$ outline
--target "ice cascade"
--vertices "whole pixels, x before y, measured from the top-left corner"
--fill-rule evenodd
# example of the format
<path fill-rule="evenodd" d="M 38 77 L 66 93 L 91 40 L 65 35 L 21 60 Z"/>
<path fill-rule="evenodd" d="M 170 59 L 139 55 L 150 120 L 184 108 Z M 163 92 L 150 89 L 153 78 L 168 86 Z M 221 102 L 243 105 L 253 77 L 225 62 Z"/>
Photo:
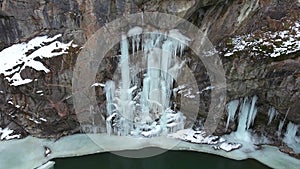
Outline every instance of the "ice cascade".
<path fill-rule="evenodd" d="M 285 143 L 297 153 L 300 153 L 300 137 L 296 135 L 298 134 L 297 133 L 299 126 L 294 124 L 295 123 L 289 122 L 287 128 L 284 139 L 283 140 Z"/>
<path fill-rule="evenodd" d="M 227 105 L 227 114 L 228 112 L 227 118 L 226 129 L 228 128 L 229 122 L 234 120 L 234 117 L 237 110 L 239 104 L 239 100 L 232 100 L 234 101 L 230 101 Z"/>
<path fill-rule="evenodd" d="M 105 86 L 106 98 L 107 102 L 106 109 L 107 111 L 106 126 L 108 134 L 127 135 L 150 137 L 175 132 L 184 128 L 185 122 L 185 115 L 176 109 L 176 104 L 171 101 L 172 95 L 173 84 L 180 74 L 180 70 L 185 62 L 179 59 L 190 39 L 181 34 L 178 30 L 174 29 L 166 32 L 154 31 L 149 32 L 140 27 L 135 27 L 129 30 L 127 34 L 122 33 L 121 50 L 121 55 L 118 68 L 120 71 L 120 80 L 107 81 Z M 131 47 L 132 55 L 129 55 L 129 42 L 131 42 Z M 140 61 L 143 63 L 135 63 Z"/>
<path fill-rule="evenodd" d="M 270 109 L 268 111 L 269 121 L 268 119 L 268 124 L 269 126 L 274 119 L 277 114 L 277 112 L 275 108 L 274 107 L 270 107 Z"/>
<path fill-rule="evenodd" d="M 258 99 L 258 97 L 257 96 L 253 96 L 250 100 L 248 97 L 246 97 L 242 100 L 242 104 L 240 106 L 239 114 L 239 118 L 237 130 L 234 134 L 239 140 L 243 140 L 246 141 L 251 142 L 251 137 L 248 131 L 248 130 L 252 124 L 253 125 L 256 115 L 257 111 L 256 102 Z"/>

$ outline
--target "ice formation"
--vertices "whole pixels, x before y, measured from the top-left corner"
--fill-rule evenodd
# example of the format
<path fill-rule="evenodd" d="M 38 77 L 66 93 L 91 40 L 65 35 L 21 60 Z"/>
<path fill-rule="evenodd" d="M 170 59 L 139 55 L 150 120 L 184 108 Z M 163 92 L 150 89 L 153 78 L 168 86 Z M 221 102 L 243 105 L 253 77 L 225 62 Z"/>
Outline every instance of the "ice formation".
<path fill-rule="evenodd" d="M 277 114 L 277 112 L 275 108 L 274 107 L 270 107 L 270 108 L 268 112 L 269 120 L 268 119 L 268 124 L 269 126 L 274 119 Z"/>
<path fill-rule="evenodd" d="M 234 117 L 237 110 L 239 104 L 239 100 L 234 100 L 230 102 L 227 104 L 227 114 L 228 112 L 227 118 L 226 129 L 228 128 L 229 122 L 234 120 Z"/>
<path fill-rule="evenodd" d="M 42 165 L 47 166 L 53 162 L 47 163 L 47 161 L 57 158 L 77 156 L 110 151 L 133 150 L 143 148 L 149 146 L 149 139 L 143 138 L 109 136 L 104 133 L 100 134 L 92 134 L 97 144 L 91 140 L 89 135 L 81 134 L 70 135 L 56 141 L 52 140 L 35 138 L 30 136 L 20 140 L 13 140 L 6 142 L 0 142 L 0 148 L 2 153 L 0 153 L 0 168 L 11 169 L 19 169 L 20 167 L 25 168 L 35 168 Z M 300 160 L 299 160 L 279 151 L 278 148 L 266 145 L 262 145 L 262 149 L 257 150 L 253 152 L 243 151 L 243 146 L 241 149 L 229 152 L 215 150 L 211 148 L 211 145 L 200 145 L 187 142 L 179 142 L 171 138 L 165 137 L 156 137 L 150 139 L 153 146 L 159 147 L 164 149 L 169 148 L 172 144 L 171 150 L 184 150 L 208 153 L 214 154 L 237 160 L 241 160 L 249 158 L 253 158 L 267 165 L 272 168 L 299 168 Z M 51 148 L 52 152 L 50 156 L 46 157 L 44 155 L 44 149 L 43 145 Z M 106 145 L 106 150 L 102 147 L 97 145 Z M 225 148 L 226 144 L 221 147 Z"/>
<path fill-rule="evenodd" d="M 284 139 L 282 140 L 297 153 L 300 153 L 300 137 L 296 135 L 298 134 L 297 133 L 299 126 L 294 124 L 295 123 L 289 122 L 287 128 Z"/>
<path fill-rule="evenodd" d="M 181 68 L 185 62 L 178 59 L 182 54 L 185 47 L 190 40 L 175 29 L 167 32 L 153 31 L 149 32 L 140 27 L 135 27 L 129 30 L 127 34 L 122 33 L 121 50 L 121 55 L 119 63 L 119 68 L 121 73 L 120 82 L 116 81 L 107 81 L 105 85 L 106 98 L 107 102 L 107 113 L 106 126 L 108 134 L 127 135 L 137 135 L 147 137 L 157 136 L 177 131 L 184 128 L 185 120 L 184 114 L 176 110 L 176 106 L 171 100 L 173 88 L 173 84 L 176 80 L 180 73 Z M 132 63 L 140 59 L 145 63 L 144 69 L 140 64 Z M 132 56 L 129 55 L 129 40 L 131 37 L 131 46 Z M 139 49 L 143 52 L 138 53 Z M 142 31 L 145 33 L 141 35 Z M 141 53 L 142 56 L 137 55 Z M 142 72 L 142 78 L 140 77 Z"/>
<path fill-rule="evenodd" d="M 289 112 L 290 109 L 288 109 L 283 120 L 280 120 L 279 126 L 278 127 L 277 134 L 279 137 L 282 133 L 282 129 L 285 123 L 285 121 Z"/>
<path fill-rule="evenodd" d="M 256 115 L 257 111 L 256 102 L 258 98 L 257 96 L 253 96 L 251 100 L 247 97 L 244 98 L 241 106 L 240 109 L 239 119 L 237 131 L 235 133 L 238 138 L 242 140 L 244 140 L 251 141 L 249 140 L 250 138 L 249 134 L 247 131 L 254 122 Z"/>
<path fill-rule="evenodd" d="M 222 149 L 227 152 L 229 147 L 231 147 L 233 151 L 234 150 L 240 148 L 243 144 L 243 149 L 247 151 L 255 151 L 255 144 L 261 144 L 268 143 L 268 140 L 264 137 L 259 138 L 253 135 L 251 135 L 251 127 L 254 123 L 256 117 L 257 109 L 256 103 L 259 97 L 255 96 L 251 96 L 253 97 L 245 97 L 239 100 L 234 100 L 228 103 L 227 106 L 227 111 L 228 113 L 227 124 L 230 119 L 234 118 L 234 114 L 238 111 L 238 123 L 237 130 L 227 135 L 221 136 L 228 141 L 223 144 L 224 145 L 219 145 L 214 148 L 218 149 Z"/>

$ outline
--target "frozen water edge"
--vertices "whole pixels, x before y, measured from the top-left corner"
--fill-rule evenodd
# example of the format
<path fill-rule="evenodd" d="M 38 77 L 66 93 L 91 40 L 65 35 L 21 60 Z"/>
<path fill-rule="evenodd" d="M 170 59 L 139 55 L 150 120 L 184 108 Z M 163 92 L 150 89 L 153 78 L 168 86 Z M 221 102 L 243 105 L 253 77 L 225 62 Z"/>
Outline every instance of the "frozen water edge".
<path fill-rule="evenodd" d="M 51 161 L 48 161 L 48 162 L 37 168 L 38 169 L 53 169 L 55 162 Z"/>
<path fill-rule="evenodd" d="M 55 142 L 50 140 L 31 137 L 30 136 L 24 139 L 0 142 L 0 168 L 7 168 L 16 169 L 20 168 L 20 164 L 24 169 L 31 169 L 42 165 L 54 158 L 61 157 L 81 156 L 84 155 L 119 150 L 135 150 L 148 147 L 157 147 L 165 149 L 169 149 L 171 144 L 175 146 L 170 149 L 175 150 L 182 150 L 202 152 L 218 155 L 228 158 L 237 160 L 241 160 L 249 158 L 252 158 L 257 160 L 272 168 L 290 168 L 288 169 L 296 168 L 300 165 L 300 161 L 281 152 L 275 147 L 264 145 L 261 150 L 250 151 L 247 149 L 241 148 L 237 150 L 230 152 L 221 151 L 217 150 L 213 150 L 211 145 L 189 143 L 166 137 L 144 138 L 137 138 L 125 136 L 110 136 L 107 134 L 94 134 L 90 135 L 82 134 L 73 135 L 64 137 Z M 45 157 L 44 155 L 45 151 L 44 146 L 50 147 L 52 153 Z M 91 138 L 99 140 L 96 144 Z M 102 147 L 97 145 L 105 145 Z M 123 144 L 125 143 L 131 143 L 129 144 Z"/>

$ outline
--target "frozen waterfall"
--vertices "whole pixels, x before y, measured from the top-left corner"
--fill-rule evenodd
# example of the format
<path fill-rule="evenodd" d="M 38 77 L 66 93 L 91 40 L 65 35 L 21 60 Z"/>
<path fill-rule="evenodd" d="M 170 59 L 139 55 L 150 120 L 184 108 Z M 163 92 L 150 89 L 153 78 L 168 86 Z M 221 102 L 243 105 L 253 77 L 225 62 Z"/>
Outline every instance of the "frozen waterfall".
<path fill-rule="evenodd" d="M 298 136 L 297 135 L 298 130 L 299 126 L 294 124 L 295 123 L 289 122 L 287 128 L 284 139 L 283 140 L 285 143 L 297 153 L 300 153 L 300 137 Z"/>
<path fill-rule="evenodd" d="M 241 134 L 245 132 L 245 131 L 249 129 L 249 128 L 254 122 L 256 115 L 257 109 L 256 105 L 255 105 L 258 98 L 257 96 L 253 96 L 252 99 L 247 98 L 249 97 L 244 98 L 243 102 L 240 109 L 239 123 L 238 124 L 237 133 L 241 133 Z"/>
<path fill-rule="evenodd" d="M 175 132 L 184 128 L 185 122 L 185 116 L 179 111 L 175 110 L 176 104 L 171 101 L 172 94 L 173 84 L 180 74 L 180 70 L 185 62 L 180 60 L 183 50 L 190 40 L 175 29 L 166 32 L 154 31 L 149 32 L 140 27 L 134 27 L 127 32 L 122 34 L 121 49 L 121 55 L 118 68 L 121 74 L 120 80 L 107 81 L 105 87 L 107 105 L 106 107 L 107 111 L 106 126 L 108 134 L 127 135 L 132 135 L 150 137 Z M 131 50 L 129 48 L 129 42 L 131 42 Z M 132 55 L 129 55 L 129 50 L 132 51 Z M 144 63 L 136 63 L 141 60 Z M 143 73 L 142 78 L 139 74 Z"/>
<path fill-rule="evenodd" d="M 237 131 L 232 134 L 236 135 L 234 136 L 240 140 L 246 141 L 247 142 L 251 142 L 251 136 L 248 130 L 253 124 L 256 116 L 257 111 L 256 102 L 258 99 L 258 97 L 257 96 L 253 96 L 252 98 L 245 97 L 240 101 L 241 103 L 239 110 L 239 115 Z M 230 102 L 227 106 L 227 108 L 229 112 L 228 118 L 231 119 L 234 113 L 233 113 L 235 109 L 237 109 L 239 101 L 238 100 Z"/>
<path fill-rule="evenodd" d="M 228 112 L 227 118 L 226 129 L 228 128 L 229 122 L 234 120 L 234 117 L 237 110 L 239 104 L 239 100 L 234 100 L 230 102 L 227 104 L 227 114 Z"/>

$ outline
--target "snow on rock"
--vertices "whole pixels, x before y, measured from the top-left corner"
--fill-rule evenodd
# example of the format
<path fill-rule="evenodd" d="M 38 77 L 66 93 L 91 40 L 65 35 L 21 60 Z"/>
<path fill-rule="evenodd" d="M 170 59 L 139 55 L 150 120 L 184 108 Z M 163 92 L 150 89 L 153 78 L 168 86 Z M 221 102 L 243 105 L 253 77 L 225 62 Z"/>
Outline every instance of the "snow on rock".
<path fill-rule="evenodd" d="M 46 122 L 48 121 L 44 118 L 38 118 L 42 121 Z"/>
<path fill-rule="evenodd" d="M 188 86 L 182 85 L 179 86 L 173 89 L 173 93 L 176 98 L 178 92 L 178 94 L 180 94 L 184 95 L 182 96 L 190 99 L 194 99 L 196 97 L 195 94 L 198 94 L 200 93 L 198 92 L 195 93 L 195 91 L 193 95 L 192 90 L 194 89 L 190 88 L 185 88 Z"/>
<path fill-rule="evenodd" d="M 42 63 L 36 60 L 38 58 L 42 59 L 45 58 L 49 58 L 61 55 L 68 52 L 69 47 L 76 47 L 76 45 L 71 42 L 67 43 L 63 43 L 57 40 L 63 35 L 59 34 L 53 37 L 43 36 L 37 37 L 33 39 L 26 43 L 15 44 L 1 51 L 0 52 L 0 74 L 4 74 L 4 75 L 11 85 L 17 86 L 29 83 L 35 79 L 23 79 L 20 74 L 26 67 L 30 67 L 38 71 L 50 72 L 50 70 Z"/>
<path fill-rule="evenodd" d="M 105 84 L 101 83 L 95 83 L 90 86 L 92 87 L 100 87 L 98 86 L 102 87 L 105 87 Z"/>
<path fill-rule="evenodd" d="M 242 147 L 242 144 L 238 143 L 234 143 L 228 142 L 230 143 L 224 142 L 222 143 L 221 144 L 217 146 L 214 146 L 212 147 L 216 150 L 220 150 L 220 149 L 225 151 L 228 152 L 232 151 L 236 149 L 238 149 Z"/>
<path fill-rule="evenodd" d="M 242 148 L 242 144 L 238 143 L 236 143 L 226 142 L 226 141 L 223 137 L 215 136 L 206 136 L 204 131 L 196 131 L 192 129 L 182 129 L 184 130 L 180 130 L 175 133 L 169 134 L 168 137 L 179 139 L 184 141 L 199 144 L 203 144 L 214 145 L 212 148 L 216 150 L 220 150 L 221 149 L 227 152 L 235 150 L 240 148 L 241 146 Z"/>
<path fill-rule="evenodd" d="M 252 51 L 255 56 L 262 55 L 266 57 L 277 57 L 284 54 L 289 54 L 300 50 L 300 21 L 297 21 L 291 26 L 286 30 L 274 32 L 270 31 L 264 32 L 259 36 L 252 34 L 245 35 L 232 38 L 230 42 L 226 42 L 228 46 L 224 49 L 225 51 L 224 56 L 227 57 L 234 55 L 236 52 L 247 51 Z"/>
<path fill-rule="evenodd" d="M 1 134 L 0 139 L 1 140 L 5 139 L 8 140 L 16 138 L 20 138 L 21 135 L 19 134 L 15 135 L 11 135 L 13 132 L 13 130 L 12 130 L 7 127 L 3 129 L 0 127 L 0 136 Z"/>
<path fill-rule="evenodd" d="M 205 136 L 205 132 L 203 131 L 197 131 L 190 129 L 184 129 L 182 130 L 177 131 L 179 132 L 169 134 L 168 136 L 172 138 L 175 138 L 180 139 L 184 141 L 200 144 L 217 144 L 221 142 L 219 141 L 224 141 L 224 139 L 220 139 L 220 137 L 216 136 Z"/>
<path fill-rule="evenodd" d="M 153 130 L 147 131 L 145 131 L 141 132 L 141 136 L 142 135 L 145 137 L 151 137 L 160 135 L 161 131 L 162 131 L 162 127 L 160 125 L 156 125 Z"/>

